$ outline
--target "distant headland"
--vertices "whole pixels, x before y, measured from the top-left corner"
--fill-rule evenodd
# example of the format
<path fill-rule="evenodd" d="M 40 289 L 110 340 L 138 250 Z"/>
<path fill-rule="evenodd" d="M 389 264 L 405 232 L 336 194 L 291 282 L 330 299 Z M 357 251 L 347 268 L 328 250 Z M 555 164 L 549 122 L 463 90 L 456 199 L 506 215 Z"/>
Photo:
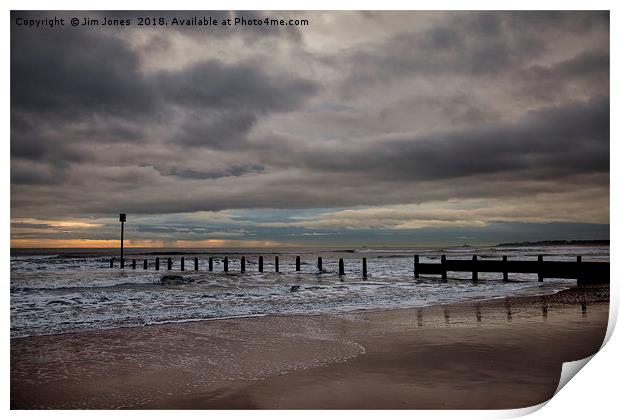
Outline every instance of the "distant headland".
<path fill-rule="evenodd" d="M 546 241 L 520 242 L 502 243 L 495 246 L 499 247 L 504 246 L 610 246 L 610 240 L 548 240 Z"/>

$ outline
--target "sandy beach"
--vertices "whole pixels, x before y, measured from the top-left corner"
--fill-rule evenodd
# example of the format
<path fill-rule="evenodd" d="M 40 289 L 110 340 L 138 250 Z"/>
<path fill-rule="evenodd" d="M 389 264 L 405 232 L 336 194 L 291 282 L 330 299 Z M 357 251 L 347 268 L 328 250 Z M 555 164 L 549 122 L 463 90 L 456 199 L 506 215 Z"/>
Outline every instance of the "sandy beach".
<path fill-rule="evenodd" d="M 56 408 L 271 409 L 275 408 L 348 409 L 520 408 L 537 404 L 551 398 L 557 386 L 563 362 L 584 358 L 596 352 L 602 343 L 607 327 L 609 287 L 590 286 L 574 288 L 546 296 L 523 296 L 401 310 L 352 312 L 343 314 L 312 316 L 268 316 L 158 325 L 93 332 L 11 339 L 11 408 L 16 409 Z"/>

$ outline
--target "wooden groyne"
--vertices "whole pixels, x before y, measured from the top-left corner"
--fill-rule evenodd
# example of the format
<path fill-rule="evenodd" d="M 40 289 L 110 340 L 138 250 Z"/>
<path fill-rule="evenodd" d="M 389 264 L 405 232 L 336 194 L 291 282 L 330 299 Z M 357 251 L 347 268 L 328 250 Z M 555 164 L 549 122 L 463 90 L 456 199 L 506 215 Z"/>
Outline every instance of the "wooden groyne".
<path fill-rule="evenodd" d="M 610 279 L 610 266 L 609 262 L 582 261 L 581 256 L 577 256 L 575 261 L 545 261 L 542 255 L 538 256 L 537 260 L 509 260 L 507 256 L 503 256 L 501 260 L 481 260 L 475 255 L 470 259 L 447 259 L 445 255 L 441 256 L 438 263 L 434 262 L 420 262 L 419 255 L 414 255 L 413 274 L 414 278 L 418 278 L 422 275 L 439 275 L 443 281 L 448 280 L 448 272 L 470 272 L 472 281 L 478 281 L 478 273 L 501 273 L 503 281 L 509 281 L 509 273 L 515 273 L 536 274 L 539 282 L 547 278 L 577 279 L 578 284 L 609 283 Z M 345 266 L 343 258 L 338 258 L 338 276 L 345 276 Z M 366 278 L 368 274 L 367 258 L 363 257 L 361 261 L 362 269 L 362 277 Z M 241 256 L 240 261 L 240 273 L 246 272 L 246 256 Z M 258 272 L 264 272 L 264 256 L 258 256 Z M 295 256 L 295 272 L 301 272 L 301 256 Z M 224 273 L 229 272 L 229 259 L 226 255 L 222 260 Z M 317 259 L 317 268 L 319 272 L 323 272 L 323 260 L 320 255 Z M 274 271 L 279 273 L 279 256 L 274 257 Z M 208 257 L 208 271 L 213 272 L 213 257 Z M 172 257 L 167 257 L 167 269 L 172 271 L 173 263 Z M 199 258 L 194 257 L 194 271 L 199 271 Z M 180 270 L 185 271 L 185 257 L 180 258 Z M 160 259 L 158 256 L 155 260 L 155 270 L 160 270 Z M 148 270 L 148 261 L 146 258 L 143 263 L 143 270 Z M 110 258 L 110 268 L 114 268 L 115 258 Z M 132 269 L 136 269 L 136 261 L 134 258 L 131 265 Z M 124 259 L 119 264 L 121 269 L 125 267 Z"/>
<path fill-rule="evenodd" d="M 339 275 L 345 275 L 344 259 L 340 258 L 338 262 L 338 269 Z M 240 273 L 246 272 L 246 256 L 240 256 Z M 300 256 L 296 256 L 295 261 L 295 272 L 301 272 L 302 261 Z M 226 256 L 222 258 L 223 268 L 223 272 L 227 273 L 229 270 L 229 258 Z M 258 272 L 264 272 L 264 256 L 258 256 Z M 363 277 L 367 277 L 367 259 L 362 257 L 362 269 Z M 274 262 L 274 272 L 280 272 L 279 265 L 279 257 L 275 255 Z M 213 257 L 208 257 L 208 271 L 213 272 L 214 262 Z M 174 263 L 172 257 L 167 257 L 167 270 L 172 270 Z M 318 257 L 317 266 L 319 272 L 323 272 L 323 266 L 322 257 Z M 156 257 L 154 265 L 156 271 L 160 271 L 160 257 Z M 185 257 L 180 257 L 180 270 L 185 272 Z M 194 271 L 199 271 L 199 260 L 197 256 L 194 259 Z M 116 259 L 112 257 L 109 262 L 109 267 L 114 268 Z M 148 270 L 148 259 L 144 259 L 143 264 L 143 270 Z M 131 268 L 136 270 L 136 259 L 133 258 Z M 125 260 L 120 260 L 120 268 L 125 268 L 124 264 Z"/>
<path fill-rule="evenodd" d="M 554 278 L 577 279 L 578 284 L 603 283 L 610 283 L 610 266 L 608 262 L 584 262 L 579 255 L 575 261 L 545 261 L 542 255 L 538 255 L 537 261 L 510 260 L 504 255 L 501 260 L 479 260 L 475 255 L 469 260 L 460 259 L 448 260 L 445 255 L 441 256 L 440 263 L 420 263 L 417 254 L 414 258 L 414 277 L 418 278 L 420 274 L 441 275 L 442 279 L 446 281 L 448 272 L 470 272 L 473 281 L 478 281 L 478 273 L 502 273 L 503 281 L 508 281 L 510 273 L 537 274 L 539 283 L 546 278 Z"/>

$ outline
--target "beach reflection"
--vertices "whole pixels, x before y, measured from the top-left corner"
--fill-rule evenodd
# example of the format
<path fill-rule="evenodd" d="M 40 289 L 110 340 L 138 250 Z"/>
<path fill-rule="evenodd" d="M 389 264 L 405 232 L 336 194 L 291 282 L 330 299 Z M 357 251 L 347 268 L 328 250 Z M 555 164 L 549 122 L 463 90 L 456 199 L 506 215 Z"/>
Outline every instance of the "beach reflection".
<path fill-rule="evenodd" d="M 552 305 L 548 296 L 541 296 L 524 305 L 519 303 L 518 299 L 504 298 L 502 311 L 502 304 L 498 305 L 489 304 L 482 302 L 473 302 L 470 307 L 471 311 L 467 310 L 467 306 L 454 306 L 446 305 L 440 307 L 440 311 L 431 307 L 416 309 L 416 321 L 417 327 L 431 327 L 441 322 L 445 327 L 471 323 L 475 319 L 476 325 L 495 323 L 502 320 L 506 323 L 512 323 L 515 317 L 532 320 L 539 319 L 545 322 L 549 320 Z M 588 315 L 587 307 L 589 302 L 584 301 L 569 303 L 561 303 L 557 308 L 561 310 L 572 309 L 571 313 L 580 314 L 580 318 L 585 319 Z"/>
<path fill-rule="evenodd" d="M 547 301 L 545 296 L 542 296 L 540 300 L 541 302 L 541 304 L 542 316 L 544 320 L 547 320 L 548 316 L 548 310 Z"/>
<path fill-rule="evenodd" d="M 504 304 L 506 311 L 506 318 L 507 322 L 511 322 L 512 320 L 511 303 L 509 298 L 507 298 L 504 300 Z"/>

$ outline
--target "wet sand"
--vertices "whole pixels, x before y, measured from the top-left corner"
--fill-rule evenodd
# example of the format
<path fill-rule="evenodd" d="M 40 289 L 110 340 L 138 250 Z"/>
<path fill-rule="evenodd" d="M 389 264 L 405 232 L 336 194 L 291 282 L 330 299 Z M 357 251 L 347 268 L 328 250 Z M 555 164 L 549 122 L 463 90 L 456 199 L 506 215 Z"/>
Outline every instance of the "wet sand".
<path fill-rule="evenodd" d="M 314 316 L 275 316 L 160 325 L 86 333 L 11 339 L 11 408 L 180 408 L 204 409 L 249 408 L 403 409 L 424 408 L 517 408 L 531 406 L 548 400 L 556 390 L 563 362 L 589 357 L 600 348 L 606 331 L 608 315 L 609 287 L 575 287 L 553 295 L 532 297 L 528 296 L 409 309 Z"/>

